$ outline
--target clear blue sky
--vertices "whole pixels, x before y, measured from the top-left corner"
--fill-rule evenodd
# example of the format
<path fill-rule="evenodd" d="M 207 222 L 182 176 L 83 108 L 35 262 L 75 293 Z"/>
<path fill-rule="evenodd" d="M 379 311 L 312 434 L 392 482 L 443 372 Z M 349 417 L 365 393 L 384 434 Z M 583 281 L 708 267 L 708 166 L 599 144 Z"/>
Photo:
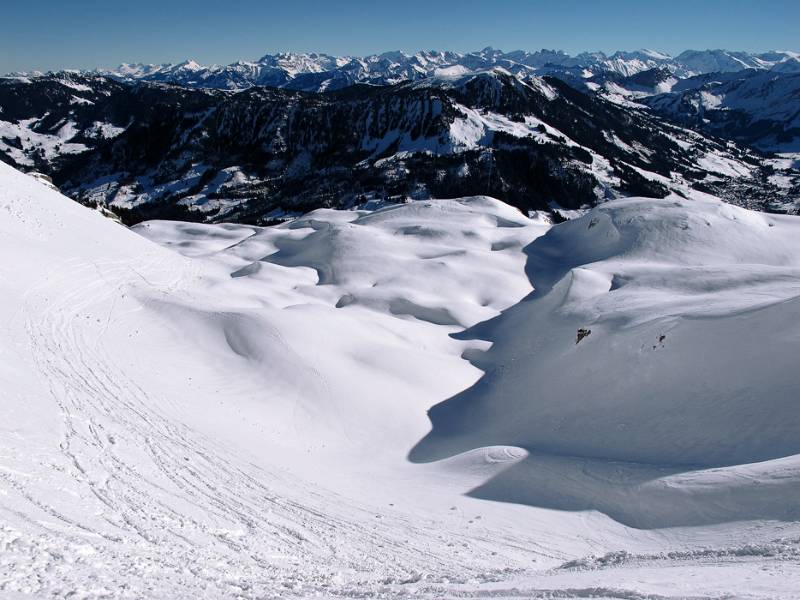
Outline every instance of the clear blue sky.
<path fill-rule="evenodd" d="M 360 55 L 390 50 L 445 49 L 463 51 L 479 49 L 488 45 L 505 50 L 554 48 L 573 53 L 581 51 L 650 48 L 675 54 L 685 49 L 723 48 L 745 50 L 800 49 L 800 0 L 423 0 L 349 0 L 259 0 L 1 0 L 0 5 L 0 73 L 21 70 L 115 66 L 122 62 L 177 62 L 191 57 L 202 63 L 227 63 L 279 51 L 308 51 Z"/>

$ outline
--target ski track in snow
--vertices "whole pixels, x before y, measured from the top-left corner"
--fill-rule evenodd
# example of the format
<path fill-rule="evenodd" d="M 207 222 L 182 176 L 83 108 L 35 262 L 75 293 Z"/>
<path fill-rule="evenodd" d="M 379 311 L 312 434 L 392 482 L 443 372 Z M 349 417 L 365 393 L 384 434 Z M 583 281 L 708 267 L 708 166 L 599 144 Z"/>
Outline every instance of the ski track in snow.
<path fill-rule="evenodd" d="M 387 506 L 382 495 L 363 493 L 370 486 L 332 489 L 328 477 L 312 483 L 305 471 L 294 473 L 268 457 L 257 459 L 227 439 L 178 418 L 182 409 L 170 392 L 154 393 L 152 383 L 140 382 L 118 352 L 124 332 L 152 318 L 164 302 L 188 306 L 208 292 L 214 261 L 177 257 L 156 247 L 129 259 L 102 256 L 66 258 L 51 266 L 22 297 L 6 331 L 23 333 L 38 381 L 48 393 L 61 438 L 23 439 L 11 429 L 0 429 L 0 598 L 38 597 L 115 598 L 427 597 L 660 599 L 665 598 L 793 597 L 792 581 L 800 581 L 800 530 L 796 523 L 767 521 L 659 531 L 627 528 L 593 511 L 573 513 L 466 498 L 460 495 L 524 456 L 522 450 L 505 447 L 477 449 L 433 465 L 412 465 L 373 484 L 393 486 L 390 497 L 410 497 Z M 459 326 L 435 324 L 420 305 L 399 307 L 377 289 L 348 282 L 347 253 L 338 265 L 305 291 L 300 284 L 296 292 L 340 315 L 363 304 L 380 313 L 372 327 L 399 327 L 393 334 L 459 330 Z M 380 224 L 390 213 L 374 213 L 359 225 L 348 225 L 332 210 L 299 231 L 288 229 L 275 238 L 275 269 L 306 270 L 315 254 L 299 258 L 297 266 L 285 266 L 293 248 L 332 243 L 338 252 L 352 241 L 368 234 L 370 219 Z M 409 218 L 424 220 L 410 230 L 403 220 L 372 240 L 377 253 L 385 240 L 424 240 L 418 251 L 423 261 L 400 267 L 405 274 L 453 256 L 423 217 L 441 205 L 432 203 Z M 230 274 L 238 271 L 260 252 L 258 233 L 243 227 L 222 245 L 212 236 L 204 254 L 220 255 Z M 468 240 L 480 239 L 497 252 L 521 252 L 508 236 L 512 223 L 494 216 L 495 230 L 485 235 L 476 220 Z M 316 373 L 329 394 L 339 394 L 337 382 L 322 365 Z M 453 313 L 474 323 L 481 311 L 462 307 Z M 421 510 L 427 496 L 444 495 L 442 511 L 434 504 Z M 36 232 L 48 226 L 34 214 L 27 222 Z M 333 308 L 333 298 L 346 296 L 353 307 Z M 364 466 L 367 478 L 378 475 L 382 463 Z M 583 465 L 584 476 L 599 477 L 593 466 Z M 47 191 L 42 202 L 56 202 L 56 193 Z M 130 344 L 148 352 L 130 331 Z M 532 240 L 542 229 L 521 231 Z M 2 174 L 12 185 L 18 182 L 4 168 Z M 319 467 L 335 470 L 338 458 Z M 116 227 L 97 217 L 98 227 Z"/>
<path fill-rule="evenodd" d="M 242 465 L 222 448 L 154 409 L 159 404 L 96 350 L 98 341 L 79 336 L 70 325 L 90 308 L 113 303 L 114 296 L 108 293 L 131 286 L 130 265 L 104 264 L 100 284 L 95 277 L 100 264 L 77 267 L 60 276 L 76 284 L 76 293 L 62 297 L 26 323 L 41 372 L 45 376 L 64 419 L 65 436 L 58 445 L 70 476 L 92 491 L 104 514 L 112 517 L 107 530 L 99 530 L 38 500 L 21 486 L 14 486 L 38 509 L 60 524 L 59 541 L 72 545 L 79 556 L 86 546 L 86 536 L 97 537 L 104 553 L 115 547 L 131 547 L 129 556 L 117 549 L 107 586 L 112 588 L 118 577 L 159 579 L 158 595 L 164 594 L 164 579 L 173 579 L 170 597 L 188 596 L 185 577 L 197 578 L 189 587 L 256 597 L 282 589 L 309 592 L 330 587 L 325 582 L 339 570 L 356 567 L 363 571 L 369 547 L 397 564 L 394 569 L 379 559 L 369 566 L 377 571 L 385 570 L 384 583 L 411 581 L 434 562 L 446 566 L 449 558 L 424 547 L 404 547 L 398 541 L 363 524 L 375 519 L 372 510 L 351 506 L 360 519 L 344 518 L 331 514 L 328 493 L 319 499 L 327 509 L 294 502 L 263 484 L 281 477 Z M 389 528 L 417 541 L 436 534 L 435 523 L 431 531 L 403 519 Z M 134 461 L 117 449 L 116 436 L 124 436 L 127 445 L 138 447 L 154 469 L 143 473 L 141 457 Z M 191 270 L 158 287 L 161 294 L 175 294 L 192 278 Z M 48 555 L 48 546 L 58 544 L 47 534 L 27 549 L 32 557 Z M 72 564 L 69 569 L 80 587 L 80 565 Z M 32 292 L 26 302 L 34 303 L 37 296 L 49 293 L 46 288 Z M 294 489 L 295 495 L 320 495 L 311 488 Z M 226 523 L 243 530 L 236 532 L 219 527 Z M 490 579 L 498 575 L 477 572 L 474 576 Z M 30 521 L 38 529 L 42 522 Z M 59 574 L 69 579 L 66 569 Z M 293 573 L 302 564 L 300 575 Z"/>

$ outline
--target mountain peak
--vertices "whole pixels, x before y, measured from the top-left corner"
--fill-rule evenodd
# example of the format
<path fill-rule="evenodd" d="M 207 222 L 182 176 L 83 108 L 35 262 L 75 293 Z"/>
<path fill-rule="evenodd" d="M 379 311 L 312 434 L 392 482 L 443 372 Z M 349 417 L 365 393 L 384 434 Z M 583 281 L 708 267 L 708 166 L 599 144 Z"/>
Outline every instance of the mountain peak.
<path fill-rule="evenodd" d="M 193 59 L 188 59 L 174 66 L 176 70 L 198 71 L 205 68 Z"/>

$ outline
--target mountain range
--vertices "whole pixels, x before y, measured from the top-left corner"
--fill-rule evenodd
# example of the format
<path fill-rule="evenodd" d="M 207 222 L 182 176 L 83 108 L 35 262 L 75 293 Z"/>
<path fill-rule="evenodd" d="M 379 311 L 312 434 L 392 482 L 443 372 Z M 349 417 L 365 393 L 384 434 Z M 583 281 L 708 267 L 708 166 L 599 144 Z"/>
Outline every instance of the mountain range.
<path fill-rule="evenodd" d="M 800 204 L 800 171 L 793 153 L 800 149 L 800 55 L 788 51 L 757 54 L 721 51 L 688 51 L 674 57 L 651 51 L 582 54 L 573 57 L 559 51 L 503 52 L 488 48 L 468 54 L 451 52 L 389 53 L 362 58 L 307 54 L 279 54 L 223 67 L 203 67 L 191 61 L 177 65 L 124 65 L 112 71 L 21 74 L 0 79 L 0 159 L 20 169 L 43 172 L 66 194 L 84 203 L 113 209 L 130 223 L 154 217 L 262 223 L 323 206 L 344 207 L 375 200 L 488 194 L 526 210 L 576 209 L 630 194 L 657 197 L 696 190 L 760 211 L 795 212 Z"/>
<path fill-rule="evenodd" d="M 579 69 L 584 77 L 604 73 L 629 76 L 655 68 L 663 68 L 680 78 L 719 72 L 737 72 L 745 69 L 776 70 L 783 72 L 800 72 L 800 53 L 788 51 L 760 53 L 734 52 L 722 50 L 686 51 L 674 57 L 653 50 L 619 51 L 609 55 L 602 52 L 586 52 L 573 56 L 558 50 L 521 51 L 505 52 L 488 47 L 479 51 L 464 53 L 445 51 L 423 51 L 412 54 L 396 51 L 362 57 L 337 56 L 315 53 L 290 53 L 268 54 L 255 61 L 241 61 L 228 65 L 203 66 L 192 60 L 174 64 L 124 64 L 114 69 L 98 69 L 95 73 L 126 81 L 137 80 L 168 82 L 186 86 L 222 89 L 243 89 L 258 85 L 309 91 L 321 91 L 342 88 L 357 82 L 385 85 L 443 74 L 453 74 L 501 67 L 517 75 L 549 74 Z"/>

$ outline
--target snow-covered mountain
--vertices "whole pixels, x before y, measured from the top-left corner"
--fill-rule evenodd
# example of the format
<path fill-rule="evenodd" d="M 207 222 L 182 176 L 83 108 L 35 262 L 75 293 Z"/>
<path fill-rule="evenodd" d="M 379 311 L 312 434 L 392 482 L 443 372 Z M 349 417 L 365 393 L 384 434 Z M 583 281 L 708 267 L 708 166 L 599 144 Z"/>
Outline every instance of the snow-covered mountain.
<path fill-rule="evenodd" d="M 555 50 L 504 52 L 490 47 L 476 52 L 423 51 L 412 54 L 396 51 L 362 57 L 340 57 L 316 53 L 282 53 L 264 56 L 257 60 L 207 66 L 189 60 L 176 64 L 123 64 L 114 69 L 99 69 L 93 72 L 64 71 L 56 74 L 18 74 L 14 77 L 28 80 L 49 77 L 67 78 L 77 75 L 100 75 L 123 82 L 165 83 L 193 88 L 239 91 L 259 86 L 314 92 L 333 91 L 359 84 L 386 85 L 437 77 L 458 76 L 495 69 L 502 69 L 521 79 L 543 76 L 557 77 L 584 92 L 601 94 L 608 99 L 622 104 L 672 92 L 688 92 L 689 100 L 676 97 L 643 102 L 647 106 L 657 106 L 662 115 L 702 129 L 703 119 L 693 107 L 708 104 L 704 99 L 709 85 L 763 75 L 749 82 L 750 86 L 761 85 L 765 89 L 749 91 L 749 97 L 786 95 L 788 99 L 798 92 L 793 80 L 787 79 L 774 87 L 767 83 L 772 76 L 800 74 L 800 52 L 776 51 L 761 53 L 735 52 L 723 50 L 686 50 L 675 57 L 653 50 L 619 51 L 608 55 L 601 52 L 585 52 L 574 56 Z M 763 124 L 759 108 L 734 101 L 731 113 L 722 115 L 707 131 L 770 151 L 793 149 L 799 142 L 797 132 L 791 127 L 782 131 L 780 122 L 773 120 Z M 687 106 L 665 110 L 669 104 Z M 720 101 L 713 93 L 712 103 Z"/>
<path fill-rule="evenodd" d="M 735 72 L 747 69 L 757 69 L 768 70 L 784 62 L 795 62 L 798 56 L 797 52 L 770 52 L 758 54 L 743 52 L 734 52 L 723 50 L 686 50 L 673 59 L 674 63 L 681 66 L 684 70 L 683 75 L 695 75 L 707 73 L 716 73 Z"/>
<path fill-rule="evenodd" d="M 750 69 L 733 73 L 706 75 L 685 80 L 673 86 L 670 91 L 645 98 L 641 101 L 663 115 L 699 130 L 734 139 L 740 142 L 770 151 L 800 152 L 800 69 L 786 67 L 780 70 L 759 71 Z M 800 66 L 800 62 L 792 61 L 786 65 L 795 64 Z"/>
<path fill-rule="evenodd" d="M 732 140 L 768 152 L 796 152 L 800 147 L 800 131 L 797 126 L 798 102 L 800 94 L 800 61 L 793 54 L 766 70 L 764 61 L 755 61 L 753 67 L 733 69 L 739 62 L 716 64 L 717 71 L 685 76 L 662 65 L 626 76 L 608 71 L 593 73 L 571 70 L 553 70 L 552 74 L 585 93 L 596 94 L 624 106 L 635 104 L 652 108 L 662 116 L 686 127 Z"/>
<path fill-rule="evenodd" d="M 476 73 L 445 73 L 389 86 L 354 86 L 321 94 L 260 87 L 234 92 L 139 82 L 134 84 L 69 72 L 35 79 L 9 78 L 0 81 L 0 158 L 15 166 L 48 174 L 63 191 L 85 203 L 107 205 L 122 213 L 129 223 L 153 217 L 216 221 L 231 220 L 264 223 L 275 216 L 326 206 L 350 206 L 373 198 L 404 197 L 421 198 L 489 194 L 526 210 L 586 207 L 618 196 L 643 195 L 654 197 L 696 189 L 717 194 L 729 201 L 760 209 L 796 211 L 798 171 L 791 162 L 776 164 L 745 148 L 672 125 L 641 104 L 612 102 L 598 94 L 580 92 L 556 77 L 517 77 L 502 68 Z"/>
<path fill-rule="evenodd" d="M 758 54 L 720 50 L 686 51 L 675 57 L 653 50 L 621 51 L 608 55 L 602 52 L 587 52 L 572 56 L 557 50 L 521 51 L 505 52 L 488 47 L 480 51 L 465 53 L 454 52 L 424 51 L 411 54 L 397 51 L 363 57 L 341 57 L 312 53 L 286 53 L 267 55 L 256 61 L 242 61 L 228 65 L 203 66 L 191 60 L 182 63 L 157 65 L 124 64 L 115 69 L 98 69 L 98 74 L 125 80 L 142 80 L 166 82 L 188 86 L 223 89 L 243 89 L 256 85 L 265 85 L 310 91 L 336 89 L 357 83 L 386 84 L 432 76 L 438 72 L 457 72 L 481 70 L 502 67 L 516 74 L 550 74 L 564 70 L 578 70 L 586 77 L 606 73 L 628 76 L 655 68 L 664 68 L 681 78 L 713 72 L 731 72 L 746 69 L 769 69 L 779 65 L 793 65 L 800 55 L 796 52 L 778 51 Z"/>
<path fill-rule="evenodd" d="M 611 201 L 556 227 L 486 196 L 379 205 L 357 210 L 318 210 L 277 227 L 146 222 L 131 231 L 4 164 L 0 166 L 0 311 L 4 316 L 0 341 L 0 596 L 12 598 L 388 598 L 721 598 L 794 598 L 799 578 L 800 415 L 795 405 L 800 373 L 794 366 L 800 335 L 800 218 L 751 212 L 695 191 L 662 199 L 634 198 Z"/>

